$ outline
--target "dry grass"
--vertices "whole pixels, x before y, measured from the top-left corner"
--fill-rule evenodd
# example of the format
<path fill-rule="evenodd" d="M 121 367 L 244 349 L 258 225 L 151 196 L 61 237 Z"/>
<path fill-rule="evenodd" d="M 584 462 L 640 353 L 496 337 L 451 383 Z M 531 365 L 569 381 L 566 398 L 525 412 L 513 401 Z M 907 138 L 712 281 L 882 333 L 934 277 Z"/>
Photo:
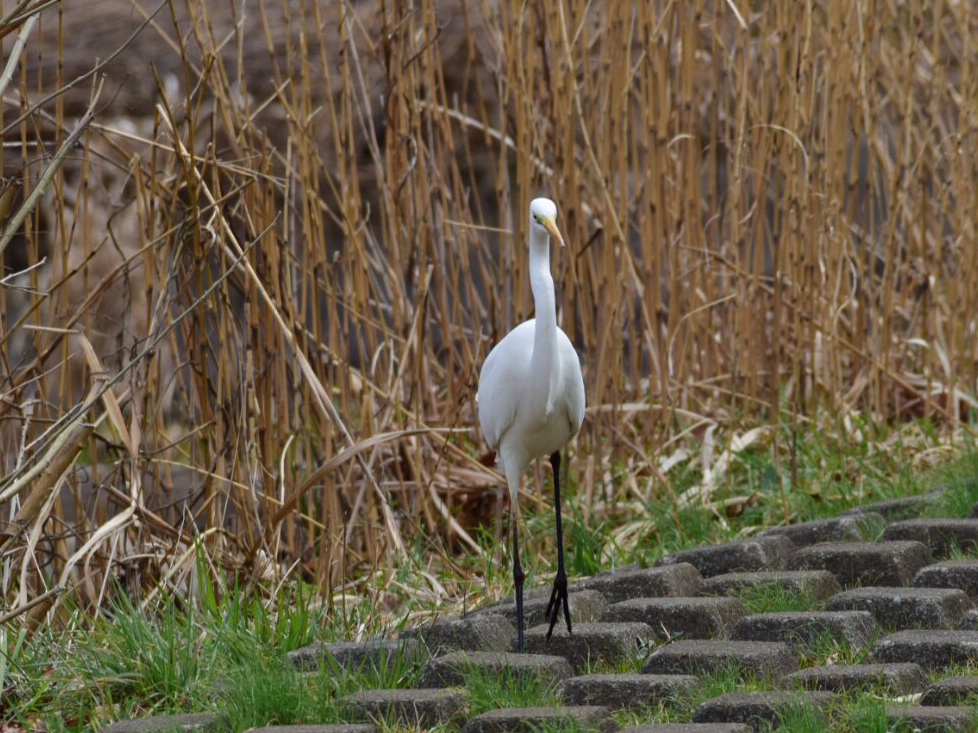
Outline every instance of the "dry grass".
<path fill-rule="evenodd" d="M 978 145 L 978 18 L 965 2 L 834 2 L 622 2 L 327 2 L 171 0 L 158 7 L 142 0 L 27 2 L 2 6 L 3 57 L 21 61 L 2 87 L 4 281 L 0 290 L 0 429 L 4 518 L 2 592 L 9 605 L 39 618 L 69 590 L 96 605 L 118 575 L 137 593 L 193 586 L 194 533 L 200 532 L 209 557 L 247 583 L 274 584 L 297 571 L 332 595 L 373 568 L 450 562 L 456 548 L 479 553 L 471 533 L 499 512 L 495 477 L 479 463 L 473 404 L 477 371 L 492 342 L 532 311 L 523 246 L 529 199 L 545 193 L 558 201 L 569 250 L 555 261 L 562 325 L 585 355 L 589 409 L 575 459 L 583 508 L 614 518 L 616 484 L 602 479 L 611 464 L 661 476 L 639 492 L 647 502 L 672 491 L 657 457 L 730 426 L 791 421 L 800 433 L 866 415 L 879 425 L 922 416 L 953 427 L 974 414 L 978 358 L 978 259 L 974 255 Z M 421 537 L 439 558 L 415 552 Z"/>

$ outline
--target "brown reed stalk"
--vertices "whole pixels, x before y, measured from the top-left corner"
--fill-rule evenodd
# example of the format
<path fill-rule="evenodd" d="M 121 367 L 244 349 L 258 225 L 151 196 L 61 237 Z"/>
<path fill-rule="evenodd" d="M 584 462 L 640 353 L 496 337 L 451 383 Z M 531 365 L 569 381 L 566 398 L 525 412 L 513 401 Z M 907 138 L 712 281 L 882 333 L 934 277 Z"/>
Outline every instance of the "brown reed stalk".
<path fill-rule="evenodd" d="M 606 477 L 608 465 L 637 465 L 654 474 L 659 450 L 689 436 L 763 422 L 790 424 L 793 452 L 809 427 L 838 424 L 856 411 L 886 424 L 921 416 L 955 425 L 973 411 L 978 371 L 975 235 L 975 67 L 978 20 L 963 4 L 776 2 L 760 11 L 738 2 L 510 1 L 219 4 L 171 0 L 157 14 L 140 0 L 109 0 L 90 10 L 119 21 L 118 52 L 85 48 L 78 5 L 45 9 L 26 39 L 15 93 L 11 84 L 0 116 L 5 181 L 17 178 L 20 193 L 4 196 L 8 270 L 1 289 L 0 388 L 5 487 L 43 456 L 51 425 L 65 426 L 90 380 L 67 330 L 81 329 L 113 375 L 124 423 L 142 435 L 136 460 L 145 522 L 130 528 L 132 556 L 165 534 L 175 556 L 185 557 L 190 527 L 202 532 L 209 556 L 258 585 L 291 569 L 323 587 L 325 597 L 378 569 L 419 562 L 413 538 L 448 567 L 451 547 L 472 546 L 471 531 L 499 516 L 498 480 L 480 464 L 473 398 L 479 366 L 493 343 L 532 312 L 525 247 L 527 202 L 539 194 L 556 199 L 569 248 L 553 255 L 561 324 L 584 355 L 590 411 L 574 452 L 585 515 L 618 520 L 628 491 Z M 101 498 L 97 517 L 78 517 L 55 572 L 111 518 L 134 478 L 111 468 L 131 459 L 122 443 L 104 434 L 84 453 L 110 490 L 79 483 L 57 505 L 64 516 L 90 490 Z M 107 58 L 105 104 L 82 130 L 79 97 L 97 56 Z M 106 574 L 126 561 L 105 551 L 91 555 Z M 661 477 L 642 494 L 647 502 L 672 491 Z M 0 30 L 12 42 L 24 19 Z M 180 465 L 194 478 L 173 480 Z"/>

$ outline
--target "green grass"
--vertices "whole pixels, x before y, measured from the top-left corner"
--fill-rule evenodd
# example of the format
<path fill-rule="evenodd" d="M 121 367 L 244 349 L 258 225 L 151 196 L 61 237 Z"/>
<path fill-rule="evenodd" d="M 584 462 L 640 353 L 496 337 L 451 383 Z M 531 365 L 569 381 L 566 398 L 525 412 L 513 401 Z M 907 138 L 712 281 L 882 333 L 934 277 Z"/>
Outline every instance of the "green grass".
<path fill-rule="evenodd" d="M 781 583 L 768 582 L 746 585 L 737 591 L 736 596 L 747 608 L 750 614 L 758 614 L 776 612 L 788 612 L 817 610 L 819 605 L 813 590 L 807 588 L 795 591 Z"/>
<path fill-rule="evenodd" d="M 553 706 L 559 703 L 555 685 L 537 675 L 516 675 L 509 671 L 498 673 L 474 667 L 463 672 L 465 679 L 464 691 L 469 702 L 469 711 L 472 716 L 503 707 L 526 707 Z"/>
<path fill-rule="evenodd" d="M 951 540 L 948 544 L 946 552 L 946 557 L 941 558 L 944 560 L 971 560 L 978 559 L 978 548 L 968 543 L 963 548 L 957 540 Z"/>
<path fill-rule="evenodd" d="M 407 688 L 416 684 L 419 670 L 417 662 L 402 655 L 382 659 L 378 664 L 366 663 L 358 669 L 343 669 L 329 658 L 324 658 L 318 671 L 302 673 L 282 658 L 265 654 L 257 649 L 251 662 L 237 666 L 229 672 L 228 683 L 224 688 L 221 707 L 229 714 L 233 730 L 243 730 L 268 724 L 317 723 L 341 723 L 347 721 L 348 711 L 340 701 L 344 696 L 361 690 Z"/>
<path fill-rule="evenodd" d="M 856 733 L 889 733 L 894 729 L 887 723 L 886 712 L 886 702 L 876 697 L 867 695 L 854 698 L 847 708 L 847 713 L 845 717 L 846 730 Z"/>
<path fill-rule="evenodd" d="M 610 526 L 627 528 L 617 549 L 621 562 L 637 560 L 647 564 L 676 549 L 749 536 L 753 532 L 783 524 L 834 517 L 849 509 L 860 508 L 874 502 L 922 495 L 939 488 L 947 494 L 924 512 L 936 516 L 966 517 L 978 500 L 978 454 L 972 438 L 967 438 L 956 448 L 958 459 L 928 470 L 918 468 L 918 457 L 927 452 L 921 446 L 923 427 L 892 434 L 883 448 L 879 443 L 847 443 L 814 430 L 796 443 L 791 440 L 790 426 L 783 426 L 773 441 L 736 452 L 701 500 L 678 501 L 694 488 L 703 484 L 704 474 L 689 462 L 676 469 L 668 491 L 653 491 L 654 499 L 631 506 L 632 511 Z M 721 443 L 713 449 L 714 457 L 730 447 Z"/>
<path fill-rule="evenodd" d="M 356 690 L 407 687 L 417 682 L 418 660 L 395 656 L 391 661 L 350 671 L 325 663 L 318 673 L 303 674 L 285 659 L 285 652 L 312 640 L 315 633 L 331 639 L 349 638 L 356 629 L 328 627 L 329 621 L 308 606 L 296 603 L 302 592 L 281 592 L 278 611 L 245 600 L 236 592 L 212 606 L 205 601 L 202 609 L 169 600 L 150 613 L 137 608 L 120 595 L 120 601 L 88 629 L 58 636 L 41 631 L 28 643 L 6 637 L 5 680 L 13 685 L 13 695 L 4 699 L 13 720 L 42 722 L 50 730 L 83 730 L 95 719 L 107 722 L 124 717 L 212 710 L 225 711 L 235 731 L 262 725 L 298 722 L 342 722 L 344 713 L 336 701 Z"/>
<path fill-rule="evenodd" d="M 897 702 L 876 694 L 859 695 L 847 694 L 841 696 L 834 707 L 832 731 L 842 733 L 912 733 L 918 729 L 906 723 L 889 724 L 886 718 L 886 707 L 896 707 L 915 703 Z M 978 723 L 978 708 L 974 720 Z"/>
<path fill-rule="evenodd" d="M 943 669 L 931 672 L 930 678 L 933 683 L 943 679 L 966 676 L 975 676 L 978 672 L 978 662 L 968 664 L 954 663 Z"/>
<path fill-rule="evenodd" d="M 823 733 L 830 722 L 830 713 L 799 697 L 797 703 L 793 701 L 782 708 L 779 713 L 779 721 L 777 725 L 766 726 L 768 730 L 789 731 L 793 733 Z"/>
<path fill-rule="evenodd" d="M 927 509 L 927 515 L 939 517 L 967 517 L 978 501 L 978 452 L 970 452 L 953 462 L 943 466 L 931 473 L 926 480 L 927 485 L 941 491 L 941 499 Z"/>
<path fill-rule="evenodd" d="M 284 661 L 286 652 L 312 642 L 364 638 L 408 626 L 416 613 L 433 614 L 424 591 L 432 582 L 408 568 L 395 568 L 373 576 L 372 583 L 389 591 L 386 598 L 402 605 L 380 612 L 369 593 L 348 593 L 325 604 L 313 587 L 296 581 L 259 594 L 215 573 L 202 554 L 198 558 L 198 590 L 192 600 L 168 596 L 147 608 L 139 608 L 120 591 L 97 617 L 78 609 L 61 610 L 59 623 L 30 633 L 8 623 L 0 632 L 0 678 L 7 689 L 4 716 L 27 726 L 42 725 L 51 731 L 77 731 L 129 716 L 213 710 L 225 711 L 235 732 L 261 725 L 306 722 L 341 722 L 347 717 L 338 700 L 354 690 L 410 687 L 420 671 L 419 660 L 397 658 L 379 668 L 344 670 L 326 665 L 318 672 L 303 674 Z M 637 532 L 621 533 L 614 525 L 598 523 L 594 532 L 569 500 L 566 527 L 572 579 L 615 563 L 646 562 L 681 547 L 743 536 L 777 514 L 781 491 L 770 491 L 771 447 L 733 463 L 707 505 L 678 509 L 670 502 L 647 504 Z M 821 485 L 821 501 L 814 500 L 812 486 L 791 499 L 796 521 L 838 513 L 856 502 L 919 494 L 942 486 L 950 493 L 937 506 L 966 516 L 975 498 L 976 453 L 968 453 L 952 464 L 924 472 L 897 465 L 895 455 L 859 457 L 863 464 L 876 466 L 859 480 L 828 478 L 847 487 L 834 494 Z M 470 716 L 502 706 L 545 706 L 559 704 L 555 688 L 531 679 L 474 672 L 466 677 L 465 689 Z M 620 724 L 687 721 L 699 703 L 726 692 L 770 689 L 770 682 L 742 678 L 735 670 L 709 676 L 684 700 L 615 715 Z M 487 533 L 477 534 L 484 553 L 459 562 L 459 588 L 477 577 L 484 584 L 483 595 L 499 597 L 512 591 L 507 554 Z M 527 567 L 532 576 L 531 587 L 548 583 L 553 558 L 545 543 L 553 531 L 552 511 L 534 512 L 530 505 L 526 511 Z M 765 583 L 743 589 L 737 594 L 752 613 L 808 610 L 818 605 L 812 596 Z M 881 707 L 870 692 L 847 701 L 847 717 L 832 724 L 842 731 L 881 730 Z M 852 649 L 827 635 L 822 643 L 808 645 L 801 666 L 865 662 L 867 651 Z M 640 649 L 616 665 L 592 664 L 586 673 L 628 673 L 640 671 L 651 649 Z M 763 495 L 746 511 L 719 519 L 715 508 L 734 495 Z M 829 467 L 853 461 L 832 454 L 827 440 L 803 454 Z M 790 719 L 790 731 L 814 730 L 820 716 L 803 709 Z M 685 484 L 674 486 L 677 496 L 702 479 L 690 473 Z M 802 461 L 799 476 L 815 475 L 814 466 Z M 453 582 L 443 573 L 436 582 Z M 893 470 L 899 480 L 884 479 Z"/>
<path fill-rule="evenodd" d="M 733 692 L 751 692 L 766 689 L 764 682 L 751 675 L 745 675 L 737 668 L 732 667 L 701 675 L 699 686 L 691 688 L 689 694 L 681 697 L 671 705 L 648 710 L 644 721 L 636 720 L 632 724 L 640 722 L 675 723 L 689 722 L 696 709 L 708 700 Z M 619 714 L 619 720 L 629 720 L 635 713 L 625 712 Z"/>
<path fill-rule="evenodd" d="M 286 713 L 299 705 L 298 675 L 283 667 L 284 653 L 312 640 L 323 615 L 309 604 L 309 595 L 299 588 L 282 589 L 272 600 L 264 603 L 233 587 L 219 602 L 205 587 L 194 605 L 169 597 L 152 610 L 139 609 L 124 593 L 115 593 L 113 604 L 94 620 L 74 608 L 63 630 L 41 629 L 30 638 L 4 633 L 4 683 L 12 689 L 9 697 L 5 695 L 6 714 L 19 721 L 41 720 L 52 730 L 82 730 L 91 719 L 109 721 L 125 716 L 219 709 L 236 695 L 258 710 L 265 699 Z"/>
<path fill-rule="evenodd" d="M 229 715 L 233 730 L 243 730 L 264 725 L 286 725 L 294 722 L 314 719 L 326 722 L 339 722 L 340 718 L 334 699 L 328 697 L 318 698 L 312 691 L 313 685 L 292 665 L 280 658 L 271 657 L 256 650 L 254 657 L 250 662 L 236 666 L 229 671 L 222 695 L 222 707 Z"/>
<path fill-rule="evenodd" d="M 825 631 L 820 637 L 812 642 L 804 644 L 804 648 L 797 650 L 800 666 L 804 668 L 809 667 L 830 665 L 851 665 L 869 663 L 870 659 L 870 652 L 881 632 L 877 631 L 864 648 L 854 646 L 830 631 Z"/>

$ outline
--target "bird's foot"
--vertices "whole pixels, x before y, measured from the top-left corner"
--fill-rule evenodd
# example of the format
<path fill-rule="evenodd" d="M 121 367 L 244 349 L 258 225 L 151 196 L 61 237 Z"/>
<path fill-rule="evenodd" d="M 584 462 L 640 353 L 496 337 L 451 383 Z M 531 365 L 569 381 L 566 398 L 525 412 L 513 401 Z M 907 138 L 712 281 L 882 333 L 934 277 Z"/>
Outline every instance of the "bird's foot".
<path fill-rule="evenodd" d="M 555 579 L 551 596 L 546 612 L 546 617 L 549 623 L 547 638 L 549 640 L 558 621 L 562 609 L 567 628 L 568 634 L 572 633 L 569 607 L 568 584 L 566 575 L 563 571 L 559 570 Z"/>

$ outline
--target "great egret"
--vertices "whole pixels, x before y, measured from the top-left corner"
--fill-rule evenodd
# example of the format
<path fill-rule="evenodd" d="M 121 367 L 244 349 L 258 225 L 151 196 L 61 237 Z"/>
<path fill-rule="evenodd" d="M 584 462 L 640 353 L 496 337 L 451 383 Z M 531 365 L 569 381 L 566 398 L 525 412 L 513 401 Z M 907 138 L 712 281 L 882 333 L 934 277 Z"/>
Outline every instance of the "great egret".
<path fill-rule="evenodd" d="M 481 370 L 477 395 L 479 419 L 486 442 L 496 453 L 510 492 L 510 531 L 513 543 L 513 574 L 515 588 L 519 652 L 524 650 L 523 588 L 525 575 L 521 566 L 518 539 L 518 494 L 521 478 L 531 461 L 542 455 L 549 455 L 553 471 L 558 561 L 557 572 L 546 614 L 549 624 L 549 640 L 562 608 L 567 628 L 571 632 L 567 579 L 564 563 L 560 494 L 560 450 L 578 433 L 583 421 L 585 405 L 584 383 L 578 356 L 567 335 L 557 326 L 554 282 L 550 269 L 550 238 L 564 246 L 563 238 L 556 225 L 557 206 L 547 198 L 536 198 L 530 206 L 529 271 L 537 316 L 513 329 L 491 350 Z"/>

